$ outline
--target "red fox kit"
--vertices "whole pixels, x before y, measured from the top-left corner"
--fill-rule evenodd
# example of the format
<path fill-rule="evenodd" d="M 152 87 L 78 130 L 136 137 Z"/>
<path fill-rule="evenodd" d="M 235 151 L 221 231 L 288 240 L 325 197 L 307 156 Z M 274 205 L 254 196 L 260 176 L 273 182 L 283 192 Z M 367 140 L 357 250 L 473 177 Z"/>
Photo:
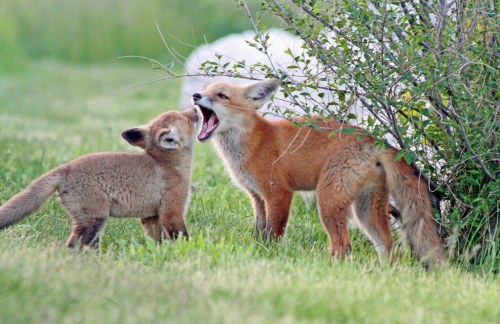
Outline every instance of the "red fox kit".
<path fill-rule="evenodd" d="M 418 257 L 430 265 L 444 262 L 444 253 L 433 217 L 432 195 L 424 178 L 417 175 L 415 167 L 402 161 L 395 161 L 396 148 L 381 149 L 374 146 L 375 140 L 365 134 L 361 128 L 347 125 L 333 119 L 316 121 L 321 130 L 310 127 L 298 127 L 288 120 L 269 121 L 264 119 L 256 112 L 278 88 L 280 82 L 268 80 L 247 85 L 240 85 L 224 82 L 211 83 L 203 92 L 193 94 L 193 102 L 201 112 L 202 124 L 198 137 L 198 141 L 206 141 L 212 138 L 216 148 L 233 180 L 248 193 L 253 205 L 256 228 L 264 233 L 266 237 L 281 237 L 284 233 L 288 218 L 293 191 L 315 190 L 321 219 L 330 239 L 332 256 L 342 258 L 351 250 L 347 225 L 349 211 L 353 208 L 355 217 L 363 231 L 374 244 L 381 258 L 386 258 L 392 250 L 392 239 L 388 221 L 388 195 L 393 196 L 401 210 L 404 226 L 412 246 Z M 340 130 L 345 127 L 354 128 L 358 134 L 341 134 Z M 335 137 L 330 135 L 337 130 Z"/>
<path fill-rule="evenodd" d="M 68 248 L 79 245 L 97 248 L 99 243 L 99 237 L 108 216 L 122 217 L 131 216 L 140 218 L 147 235 L 156 239 L 163 237 L 174 240 L 180 233 L 187 237 L 188 233 L 184 221 L 184 215 L 188 200 L 195 126 L 197 119 L 196 111 L 192 109 L 184 112 L 172 111 L 164 113 L 145 126 L 130 129 L 123 132 L 121 136 L 132 145 L 145 149 L 143 153 L 123 153 L 113 152 L 89 154 L 53 169 L 31 183 L 27 188 L 0 207 L 0 229 L 5 228 L 35 212 L 54 192 L 58 192 L 59 200 L 73 220 L 73 231 L 67 241 Z"/>

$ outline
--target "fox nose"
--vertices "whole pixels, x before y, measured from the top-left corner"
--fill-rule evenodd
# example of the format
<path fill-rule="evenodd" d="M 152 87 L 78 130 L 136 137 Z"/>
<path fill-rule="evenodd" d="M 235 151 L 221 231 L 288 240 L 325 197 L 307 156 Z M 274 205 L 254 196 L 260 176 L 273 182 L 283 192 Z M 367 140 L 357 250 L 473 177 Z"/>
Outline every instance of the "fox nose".
<path fill-rule="evenodd" d="M 199 93 L 194 93 L 192 96 L 194 100 L 198 100 L 202 98 L 202 95 Z"/>

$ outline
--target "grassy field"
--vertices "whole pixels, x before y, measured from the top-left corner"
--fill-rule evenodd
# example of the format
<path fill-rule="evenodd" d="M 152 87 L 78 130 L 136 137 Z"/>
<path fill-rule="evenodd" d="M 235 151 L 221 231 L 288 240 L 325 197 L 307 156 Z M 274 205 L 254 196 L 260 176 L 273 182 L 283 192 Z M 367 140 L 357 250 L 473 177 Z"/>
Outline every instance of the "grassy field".
<path fill-rule="evenodd" d="M 24 58 L 32 59 L 49 58 L 71 63 L 110 62 L 121 56 L 134 55 L 148 56 L 166 63 L 173 62 L 172 56 L 166 50 L 157 28 L 161 31 L 167 43 L 181 57 L 188 55 L 195 46 L 215 40 L 228 34 L 248 29 L 252 26 L 236 0 L 198 0 L 188 5 L 185 0 L 150 0 L 146 3 L 134 0 L 92 0 L 73 2 L 62 0 L 2 0 L 0 7 L 0 71 L 20 71 L 24 66 Z M 277 21 L 263 13 L 263 21 L 272 27 Z M 254 9 L 259 7 L 259 1 L 249 1 L 249 6 Z M 181 69 L 181 65 L 175 64 L 174 69 Z"/>
<path fill-rule="evenodd" d="M 0 323 L 16 323 L 203 322 L 281 323 L 300 322 L 329 323 L 334 322 L 409 323 L 500 323 L 500 280 L 498 275 L 466 272 L 456 267 L 430 272 L 425 271 L 404 253 L 394 267 L 379 265 L 373 248 L 356 230 L 352 230 L 354 254 L 344 262 L 331 262 L 328 257 L 328 242 L 315 211 L 309 211 L 297 198 L 285 239 L 267 245 L 253 238 L 251 208 L 247 197 L 232 185 L 210 144 L 197 144 L 193 177 L 194 192 L 186 220 L 192 239 L 159 246 L 145 239 L 137 219 L 110 220 L 104 233 L 100 253 L 87 252 L 73 253 L 67 251 L 63 244 L 70 232 L 70 221 L 54 197 L 37 213 L 19 224 L 0 232 Z M 165 110 L 175 108 L 178 100 L 179 81 L 157 83 L 124 91 L 117 90 L 158 77 L 151 69 L 121 65 L 100 65 L 78 66 L 45 61 L 40 63 L 28 63 L 23 73 L 0 77 L 0 203 L 4 202 L 45 171 L 86 153 L 111 150 L 136 151 L 119 137 L 122 130 L 142 124 Z"/>

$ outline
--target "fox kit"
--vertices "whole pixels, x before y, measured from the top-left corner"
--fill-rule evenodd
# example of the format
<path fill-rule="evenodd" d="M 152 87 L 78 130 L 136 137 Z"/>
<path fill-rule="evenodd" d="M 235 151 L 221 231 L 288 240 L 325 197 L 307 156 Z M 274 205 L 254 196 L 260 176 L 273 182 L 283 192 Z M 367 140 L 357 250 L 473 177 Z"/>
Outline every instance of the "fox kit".
<path fill-rule="evenodd" d="M 67 242 L 68 247 L 83 246 L 98 247 L 100 234 L 108 216 L 124 217 L 129 216 L 139 217 L 147 235 L 159 240 L 162 236 L 168 239 L 175 239 L 179 234 L 188 235 L 184 221 L 184 215 L 188 200 L 195 126 L 197 119 L 196 111 L 192 109 L 184 112 L 172 111 L 164 113 L 145 126 L 130 129 L 123 132 L 121 136 L 132 145 L 145 149 L 142 153 L 123 153 L 113 152 L 89 154 L 53 169 L 31 183 L 27 188 L 0 207 L 0 229 L 5 228 L 36 211 L 57 190 L 60 202 L 72 218 L 73 224 L 72 232 Z"/>
<path fill-rule="evenodd" d="M 269 80 L 247 85 L 219 82 L 210 84 L 203 92 L 193 94 L 193 102 L 201 113 L 202 122 L 198 138 L 201 143 L 212 138 L 215 146 L 234 182 L 245 190 L 252 201 L 256 228 L 267 237 L 282 237 L 287 223 L 293 191 L 316 190 L 319 211 L 322 222 L 330 238 L 332 257 L 343 258 L 351 249 L 347 225 L 350 208 L 363 231 L 374 244 L 381 259 L 389 257 L 392 247 L 392 239 L 388 221 L 388 195 L 393 196 L 401 210 L 404 226 L 412 246 L 418 257 L 429 265 L 443 263 L 444 253 L 433 217 L 433 197 L 428 188 L 428 183 L 418 172 L 414 166 L 401 161 L 395 161 L 396 148 L 381 149 L 374 146 L 375 140 L 365 134 L 362 129 L 344 124 L 333 119 L 325 120 L 315 119 L 320 129 L 309 127 L 299 127 L 287 120 L 267 121 L 255 113 L 279 88 L 279 81 Z M 354 128 L 357 134 L 341 134 L 340 130 L 345 127 Z"/>

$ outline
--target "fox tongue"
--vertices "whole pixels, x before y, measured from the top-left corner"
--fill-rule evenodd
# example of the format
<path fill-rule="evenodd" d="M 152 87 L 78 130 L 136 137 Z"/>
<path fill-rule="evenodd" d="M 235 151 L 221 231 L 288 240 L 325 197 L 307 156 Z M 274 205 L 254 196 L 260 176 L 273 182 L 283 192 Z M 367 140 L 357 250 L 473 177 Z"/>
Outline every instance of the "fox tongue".
<path fill-rule="evenodd" d="M 216 114 L 214 113 L 212 113 L 207 123 L 208 132 L 212 132 L 217 125 L 218 124 L 218 120 Z"/>
<path fill-rule="evenodd" d="M 208 139 L 211 135 L 212 133 L 218 125 L 218 119 L 215 113 L 212 113 L 209 118 L 207 122 L 203 123 L 201 130 L 198 136 L 199 141 L 200 140 L 204 140 Z"/>

